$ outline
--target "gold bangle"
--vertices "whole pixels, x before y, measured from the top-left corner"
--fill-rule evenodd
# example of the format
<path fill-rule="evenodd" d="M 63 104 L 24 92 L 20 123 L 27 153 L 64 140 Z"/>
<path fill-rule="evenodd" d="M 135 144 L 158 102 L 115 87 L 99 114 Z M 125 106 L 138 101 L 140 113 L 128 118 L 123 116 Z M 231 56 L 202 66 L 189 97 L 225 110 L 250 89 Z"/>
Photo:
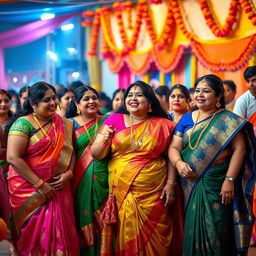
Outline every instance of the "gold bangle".
<path fill-rule="evenodd" d="M 34 182 L 33 187 L 38 189 L 40 187 L 45 183 L 42 179 L 40 179 L 35 183 Z"/>
<path fill-rule="evenodd" d="M 179 161 L 184 161 L 180 158 L 176 160 L 177 161 L 174 161 L 173 165 L 175 169 L 176 167 L 176 166 Z"/>
<path fill-rule="evenodd" d="M 177 182 L 175 180 L 169 179 L 168 178 L 167 183 L 173 185 L 177 185 Z"/>
<path fill-rule="evenodd" d="M 225 179 L 231 181 L 229 182 L 235 183 L 235 178 L 229 176 L 225 176 Z"/>

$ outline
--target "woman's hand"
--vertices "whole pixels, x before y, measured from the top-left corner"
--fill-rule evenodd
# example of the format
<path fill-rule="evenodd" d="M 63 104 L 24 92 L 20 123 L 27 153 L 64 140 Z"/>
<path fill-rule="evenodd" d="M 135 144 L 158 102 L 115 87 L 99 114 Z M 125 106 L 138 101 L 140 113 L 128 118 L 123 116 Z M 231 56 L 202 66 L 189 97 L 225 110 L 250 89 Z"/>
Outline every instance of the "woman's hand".
<path fill-rule="evenodd" d="M 105 131 L 100 134 L 103 135 L 103 143 L 107 145 L 108 143 L 112 141 L 113 138 L 115 133 L 115 128 L 114 130 L 112 125 L 107 126 L 104 130 Z"/>
<path fill-rule="evenodd" d="M 176 167 L 177 170 L 180 176 L 184 178 L 189 178 L 194 177 L 196 176 L 196 172 L 195 174 L 192 169 L 188 164 L 183 161 L 181 161 L 181 160 L 177 162 Z"/>
<path fill-rule="evenodd" d="M 222 203 L 224 204 L 228 204 L 233 200 L 234 194 L 234 184 L 233 182 L 226 179 L 225 179 L 222 185 L 221 191 L 220 195 L 222 196 Z"/>
<path fill-rule="evenodd" d="M 163 189 L 162 192 L 160 199 L 163 199 L 165 196 L 165 206 L 166 206 L 173 203 L 175 199 L 175 185 L 171 184 L 169 184 L 167 183 Z"/>
<path fill-rule="evenodd" d="M 71 178 L 71 174 L 70 172 L 66 172 L 61 174 L 52 178 L 56 180 L 57 181 L 50 183 L 51 187 L 55 190 L 60 190 L 65 187 L 68 182 L 69 182 Z"/>
<path fill-rule="evenodd" d="M 55 192 L 54 190 L 49 183 L 45 182 L 42 186 L 41 185 L 39 190 L 38 188 L 39 193 L 47 200 L 52 200 L 54 198 Z"/>

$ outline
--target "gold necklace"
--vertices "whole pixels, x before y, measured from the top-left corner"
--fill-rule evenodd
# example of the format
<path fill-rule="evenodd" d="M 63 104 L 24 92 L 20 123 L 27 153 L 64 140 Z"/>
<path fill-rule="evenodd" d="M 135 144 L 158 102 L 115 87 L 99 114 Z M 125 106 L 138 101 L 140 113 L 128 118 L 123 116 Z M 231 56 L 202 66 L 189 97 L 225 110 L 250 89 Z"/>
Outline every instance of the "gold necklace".
<path fill-rule="evenodd" d="M 37 117 L 36 118 L 36 113 L 32 113 L 34 114 L 32 115 L 35 121 L 43 133 L 46 137 L 48 141 L 51 141 L 51 138 L 49 136 L 40 123 Z M 54 140 L 51 142 L 54 142 L 53 146 L 54 145 L 55 147 L 56 142 L 55 144 L 57 136 L 56 127 L 54 122 L 51 118 L 52 122 L 52 123 L 54 130 Z"/>
<path fill-rule="evenodd" d="M 203 136 L 204 133 L 207 128 L 210 124 L 213 119 L 218 112 L 218 109 L 207 122 L 203 129 L 199 135 L 197 140 L 195 146 L 192 146 L 191 143 L 191 137 L 194 131 L 198 121 L 200 115 L 200 111 L 199 110 L 197 118 L 192 128 L 191 133 L 189 133 L 188 138 L 188 143 L 189 147 L 191 150 L 195 150 L 198 146 L 202 136 Z"/>
<path fill-rule="evenodd" d="M 133 118 L 130 114 L 130 118 L 131 126 L 130 125 L 131 132 L 131 138 L 130 143 L 131 141 L 131 147 L 135 150 L 139 149 L 142 145 L 142 141 L 145 134 L 145 132 L 149 124 L 149 120 L 147 117 L 146 121 L 145 119 L 146 123 L 142 132 L 142 133 L 139 138 L 138 141 L 135 141 L 135 136 L 133 126 Z"/>
<path fill-rule="evenodd" d="M 83 125 L 88 137 L 90 142 L 89 144 L 92 144 L 94 139 L 95 139 L 95 137 L 98 131 L 98 116 L 96 116 L 96 122 L 95 126 L 94 135 L 92 139 L 90 135 L 90 134 L 83 119 L 82 115 L 81 114 L 81 118 L 83 121 Z"/>

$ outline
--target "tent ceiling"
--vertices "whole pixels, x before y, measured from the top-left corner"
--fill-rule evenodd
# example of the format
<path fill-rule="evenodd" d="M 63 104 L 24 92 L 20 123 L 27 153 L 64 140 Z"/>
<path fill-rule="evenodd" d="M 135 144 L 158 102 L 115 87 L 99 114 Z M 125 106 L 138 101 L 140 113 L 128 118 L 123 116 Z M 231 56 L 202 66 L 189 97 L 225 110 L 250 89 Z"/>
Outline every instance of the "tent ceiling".
<path fill-rule="evenodd" d="M 110 0 L 101 0 L 95 1 L 91 0 L 51 0 L 53 1 L 39 0 L 18 1 L 12 0 L 11 1 L 5 0 L 0 0 L 0 22 L 19 23 L 25 23 L 35 21 L 39 19 L 41 14 L 47 12 L 52 12 L 56 15 L 62 15 L 74 12 L 84 11 L 88 9 L 94 9 L 101 6 L 106 5 L 111 5 L 116 1 Z"/>

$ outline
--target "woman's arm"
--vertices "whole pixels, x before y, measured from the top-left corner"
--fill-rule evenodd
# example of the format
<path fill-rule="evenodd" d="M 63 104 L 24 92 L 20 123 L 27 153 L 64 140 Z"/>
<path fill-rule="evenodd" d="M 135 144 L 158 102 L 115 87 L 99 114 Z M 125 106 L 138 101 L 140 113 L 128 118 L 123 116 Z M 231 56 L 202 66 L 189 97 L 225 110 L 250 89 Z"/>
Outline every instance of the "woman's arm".
<path fill-rule="evenodd" d="M 113 129 L 112 125 L 108 126 L 109 125 L 104 125 L 104 127 L 101 132 L 100 134 L 99 132 L 93 144 L 92 145 L 90 150 L 93 157 L 93 158 L 97 159 L 101 159 L 105 157 L 108 153 L 110 149 L 111 145 L 112 138 L 114 137 L 115 129 Z"/>
<path fill-rule="evenodd" d="M 36 175 L 31 169 L 27 163 L 22 158 L 25 152 L 28 143 L 28 139 L 24 137 L 14 135 L 10 135 L 8 138 L 7 145 L 7 160 L 12 166 L 18 174 L 30 183 L 35 186 L 37 184 L 41 186 L 37 187 L 43 194 L 47 199 L 52 199 L 54 195 L 54 191 L 53 190 L 49 184 L 45 182 L 45 183 L 40 184 L 41 178 Z"/>
<path fill-rule="evenodd" d="M 181 157 L 180 153 L 182 149 L 182 138 L 174 135 L 168 151 L 168 156 L 174 168 L 176 168 L 179 174 L 180 175 L 185 178 L 190 178 L 195 176 L 196 175 L 188 164 L 183 161 Z"/>
<path fill-rule="evenodd" d="M 233 152 L 230 161 L 227 173 L 226 172 L 226 177 L 223 183 L 221 191 L 222 199 L 222 203 L 226 203 L 224 204 L 230 203 L 234 195 L 234 182 L 241 168 L 244 158 L 246 150 L 245 140 L 244 136 L 242 132 L 239 132 L 232 140 L 230 143 L 231 148 Z"/>

